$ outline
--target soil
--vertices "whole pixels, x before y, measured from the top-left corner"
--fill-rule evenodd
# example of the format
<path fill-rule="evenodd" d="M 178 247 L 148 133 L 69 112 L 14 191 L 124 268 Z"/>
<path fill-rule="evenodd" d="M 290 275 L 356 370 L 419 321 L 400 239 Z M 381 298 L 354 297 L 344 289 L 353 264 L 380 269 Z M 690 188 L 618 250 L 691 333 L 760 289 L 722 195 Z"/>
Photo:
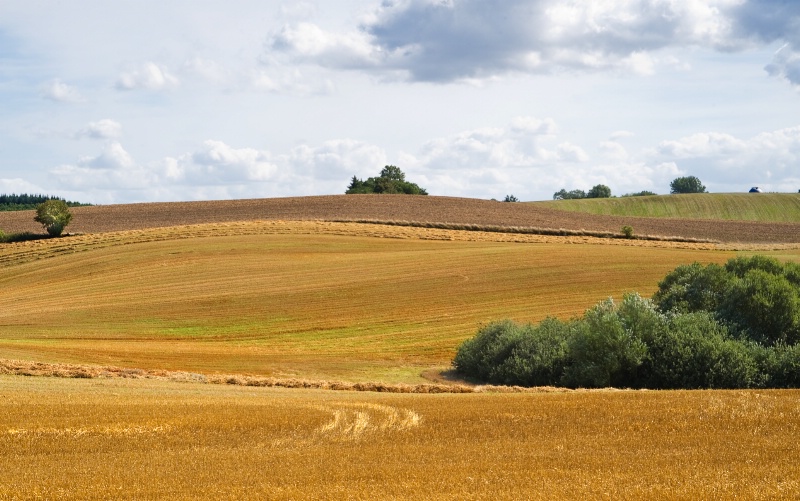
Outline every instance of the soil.
<path fill-rule="evenodd" d="M 563 211 L 524 203 L 509 203 L 465 198 L 398 195 L 331 195 L 323 196 L 216 201 L 148 203 L 83 207 L 72 208 L 73 220 L 67 230 L 72 233 L 93 233 L 166 227 L 190 224 L 270 220 L 330 220 L 345 221 L 366 220 L 464 224 L 594 231 L 621 232 L 622 225 L 632 226 L 636 235 L 645 235 L 710 240 L 732 244 L 777 244 L 800 243 L 800 222 L 792 223 L 602 216 Z M 34 211 L 0 212 L 0 228 L 7 233 L 26 231 L 42 234 L 42 227 L 33 221 Z"/>

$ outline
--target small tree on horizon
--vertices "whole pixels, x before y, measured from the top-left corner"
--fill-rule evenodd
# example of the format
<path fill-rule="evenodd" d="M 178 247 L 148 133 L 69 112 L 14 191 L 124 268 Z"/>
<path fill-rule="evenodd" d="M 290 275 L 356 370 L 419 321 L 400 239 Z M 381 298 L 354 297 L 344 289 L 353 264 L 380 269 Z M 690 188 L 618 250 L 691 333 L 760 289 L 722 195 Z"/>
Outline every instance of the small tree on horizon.
<path fill-rule="evenodd" d="M 694 176 L 688 176 L 684 177 L 680 177 L 673 180 L 670 184 L 670 193 L 673 194 L 700 193 L 706 193 L 706 187 L 701 183 L 700 179 Z"/>
<path fill-rule="evenodd" d="M 392 165 L 387 165 L 381 171 L 379 177 L 371 177 L 365 180 L 361 180 L 354 176 L 344 194 L 404 194 L 427 195 L 427 191 L 416 184 L 405 180 L 405 175 L 400 168 Z"/>
<path fill-rule="evenodd" d="M 52 199 L 39 204 L 36 208 L 36 215 L 34 218 L 35 221 L 41 223 L 49 235 L 56 237 L 60 236 L 65 228 L 71 221 L 72 215 L 66 202 L 59 199 Z"/>
<path fill-rule="evenodd" d="M 602 184 L 598 184 L 590 189 L 586 196 L 588 198 L 611 198 L 611 189 L 607 186 Z"/>

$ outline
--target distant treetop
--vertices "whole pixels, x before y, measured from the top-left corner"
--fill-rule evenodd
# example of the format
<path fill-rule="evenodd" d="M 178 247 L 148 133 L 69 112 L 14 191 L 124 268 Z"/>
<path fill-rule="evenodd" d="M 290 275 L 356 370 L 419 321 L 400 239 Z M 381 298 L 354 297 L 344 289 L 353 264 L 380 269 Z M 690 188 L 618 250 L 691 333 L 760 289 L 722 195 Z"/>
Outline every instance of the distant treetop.
<path fill-rule="evenodd" d="M 37 194 L 0 194 L 0 211 L 6 211 L 29 210 L 35 209 L 38 205 L 49 200 L 61 200 L 65 202 L 67 206 L 72 207 L 91 205 L 77 202 L 68 201 L 62 198 L 54 196 Z"/>
<path fill-rule="evenodd" d="M 405 175 L 399 167 L 392 165 L 387 165 L 381 171 L 379 177 L 371 177 L 365 180 L 361 180 L 354 175 L 345 193 L 350 194 L 405 194 L 428 195 L 427 191 L 416 184 L 405 180 Z"/>
<path fill-rule="evenodd" d="M 688 176 L 686 177 L 680 177 L 673 180 L 670 184 L 670 193 L 673 194 L 700 193 L 706 193 L 706 188 L 696 176 Z"/>

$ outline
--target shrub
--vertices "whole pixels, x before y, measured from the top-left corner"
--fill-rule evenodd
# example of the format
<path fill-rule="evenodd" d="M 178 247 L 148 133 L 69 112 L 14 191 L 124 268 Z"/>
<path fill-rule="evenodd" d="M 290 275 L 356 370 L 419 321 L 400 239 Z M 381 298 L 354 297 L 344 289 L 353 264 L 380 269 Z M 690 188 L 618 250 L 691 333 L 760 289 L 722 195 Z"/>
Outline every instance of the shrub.
<path fill-rule="evenodd" d="M 711 264 L 705 267 L 698 263 L 687 265 L 681 265 L 671 272 L 658 284 L 659 290 L 654 294 L 653 299 L 661 311 L 693 312 L 702 311 L 716 312 L 730 286 L 732 278 L 725 268 L 715 264 Z"/>
<path fill-rule="evenodd" d="M 792 285 L 784 276 L 772 274 L 759 269 L 751 269 L 745 273 L 743 277 L 733 282 L 718 310 L 718 317 L 751 340 L 767 345 L 784 344 L 793 344 L 800 341 L 800 299 L 797 287 Z"/>
<path fill-rule="evenodd" d="M 560 384 L 569 360 L 568 346 L 576 327 L 576 322 L 562 322 L 553 318 L 546 318 L 538 326 L 526 325 L 521 332 L 521 338 L 512 349 L 508 358 L 503 362 L 502 373 L 505 384 L 528 386 L 548 386 Z"/>
<path fill-rule="evenodd" d="M 36 209 L 35 221 L 41 223 L 49 235 L 56 237 L 61 235 L 64 229 L 72 219 L 72 215 L 67 204 L 63 200 L 57 199 L 52 199 L 39 204 Z"/>
<path fill-rule="evenodd" d="M 489 324 L 480 329 L 476 336 L 463 342 L 457 351 L 453 364 L 457 371 L 487 382 L 506 384 L 501 366 L 511 354 L 514 348 L 521 338 L 519 326 L 510 320 L 506 320 Z"/>
<path fill-rule="evenodd" d="M 634 230 L 632 226 L 626 225 L 622 227 L 621 231 L 625 238 L 629 239 L 633 238 L 634 232 Z"/>
<path fill-rule="evenodd" d="M 574 334 L 569 347 L 571 362 L 565 373 L 563 381 L 566 386 L 581 387 L 632 386 L 636 381 L 635 374 L 647 351 L 646 346 L 631 330 L 627 329 L 612 300 L 607 299 L 586 312 L 583 318 L 585 326 Z"/>
<path fill-rule="evenodd" d="M 667 328 L 660 330 L 649 340 L 647 359 L 643 365 L 643 379 L 646 386 L 652 388 L 671 389 L 682 388 L 686 389 L 709 388 L 744 388 L 756 386 L 761 379 L 758 364 L 746 344 L 730 338 L 726 329 L 707 312 L 695 312 L 670 316 Z"/>

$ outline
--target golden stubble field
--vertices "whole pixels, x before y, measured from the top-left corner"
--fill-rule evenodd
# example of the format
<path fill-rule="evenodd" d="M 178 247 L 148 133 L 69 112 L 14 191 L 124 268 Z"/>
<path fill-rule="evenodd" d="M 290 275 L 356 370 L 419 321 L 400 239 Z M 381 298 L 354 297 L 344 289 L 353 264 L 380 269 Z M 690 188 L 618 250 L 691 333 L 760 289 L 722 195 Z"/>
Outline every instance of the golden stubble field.
<path fill-rule="evenodd" d="M 1 246 L 0 349 L 3 358 L 49 362 L 86 363 L 141 368 L 365 381 L 420 382 L 424 369 L 448 366 L 458 344 L 487 322 L 505 318 L 536 322 L 549 315 L 565 318 L 579 314 L 602 299 L 634 290 L 649 296 L 665 273 L 679 264 L 695 261 L 722 262 L 735 254 L 701 245 L 640 242 L 644 246 L 624 245 L 624 240 L 553 237 L 339 223 L 265 221 L 224 225 L 205 225 L 89 235 Z"/>
<path fill-rule="evenodd" d="M 792 499 L 800 495 L 800 394 L 796 391 L 725 391 L 659 392 L 605 391 L 530 394 L 404 395 L 357 392 L 305 391 L 142 381 L 0 377 L 0 499 L 628 499 Z"/>
<path fill-rule="evenodd" d="M 423 370 L 446 368 L 458 343 L 473 334 L 480 324 L 500 318 L 537 321 L 547 315 L 575 316 L 599 300 L 634 290 L 649 296 L 664 273 L 685 262 L 724 262 L 736 253 L 707 245 L 631 242 L 316 222 L 250 221 L 91 234 L 0 247 L 0 358 L 185 371 L 187 381 L 111 378 L 61 378 L 0 375 L 0 499 L 772 499 L 800 497 L 800 391 L 560 391 L 547 388 L 538 393 L 400 394 L 270 388 L 189 382 L 202 373 L 401 383 L 424 383 Z M 770 252 L 782 259 L 799 259 L 796 247 Z"/>

